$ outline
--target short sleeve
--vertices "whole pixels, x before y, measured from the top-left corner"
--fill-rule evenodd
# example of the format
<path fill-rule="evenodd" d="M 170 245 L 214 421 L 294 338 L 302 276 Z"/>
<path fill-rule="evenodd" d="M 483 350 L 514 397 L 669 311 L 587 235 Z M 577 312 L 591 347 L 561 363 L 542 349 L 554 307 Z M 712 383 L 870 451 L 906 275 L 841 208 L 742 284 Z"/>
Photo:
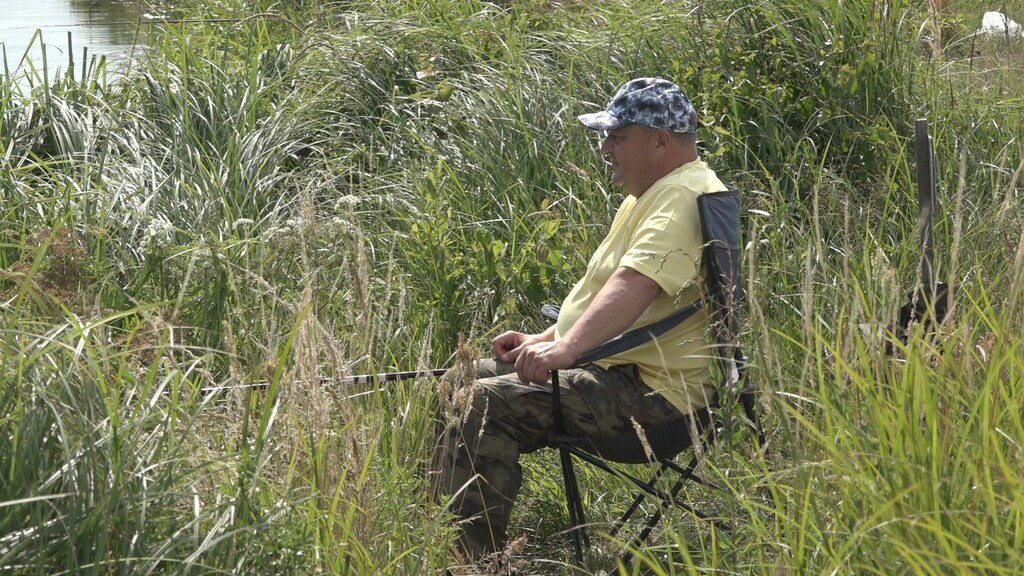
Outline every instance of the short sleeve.
<path fill-rule="evenodd" d="M 674 296 L 697 280 L 700 265 L 701 247 L 700 223 L 696 203 L 696 193 L 684 187 L 671 185 L 659 190 L 650 190 L 645 196 L 656 191 L 650 198 L 642 198 L 634 212 L 637 225 L 631 235 L 629 245 L 620 263 L 652 279 L 670 296 Z"/>

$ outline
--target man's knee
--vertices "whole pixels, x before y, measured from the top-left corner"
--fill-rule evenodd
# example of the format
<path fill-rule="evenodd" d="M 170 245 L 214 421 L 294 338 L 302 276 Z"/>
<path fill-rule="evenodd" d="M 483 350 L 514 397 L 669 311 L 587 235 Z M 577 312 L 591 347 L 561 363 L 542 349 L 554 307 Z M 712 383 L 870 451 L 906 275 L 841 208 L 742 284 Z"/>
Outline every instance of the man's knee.
<path fill-rule="evenodd" d="M 515 370 L 515 365 L 510 363 L 502 362 L 498 360 L 489 358 L 479 361 L 476 372 L 476 378 L 479 380 L 512 374 Z"/>

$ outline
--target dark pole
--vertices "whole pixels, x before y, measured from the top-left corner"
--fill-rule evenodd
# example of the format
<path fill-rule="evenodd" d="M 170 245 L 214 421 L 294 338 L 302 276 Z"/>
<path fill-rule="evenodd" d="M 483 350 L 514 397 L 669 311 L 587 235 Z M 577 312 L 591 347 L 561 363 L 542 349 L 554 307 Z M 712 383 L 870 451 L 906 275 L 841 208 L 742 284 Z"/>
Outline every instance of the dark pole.
<path fill-rule="evenodd" d="M 927 295 L 934 291 L 934 266 L 932 222 L 932 215 L 937 206 L 934 154 L 932 140 L 928 132 L 928 123 L 926 119 L 917 119 L 915 127 L 917 167 L 918 199 L 920 209 L 918 221 L 919 238 L 922 246 L 921 284 Z"/>

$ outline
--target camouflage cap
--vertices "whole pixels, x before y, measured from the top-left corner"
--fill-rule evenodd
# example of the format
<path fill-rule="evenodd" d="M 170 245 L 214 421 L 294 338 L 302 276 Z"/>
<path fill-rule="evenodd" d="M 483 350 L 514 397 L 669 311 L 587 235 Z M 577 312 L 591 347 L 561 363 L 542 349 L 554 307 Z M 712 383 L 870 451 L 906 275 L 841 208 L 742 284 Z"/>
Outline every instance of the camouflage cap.
<path fill-rule="evenodd" d="M 696 112 L 690 101 L 677 85 L 667 80 L 659 78 L 638 78 L 628 82 L 619 89 L 604 111 L 579 115 L 578 119 L 590 129 L 602 131 L 614 130 L 630 124 L 638 124 L 658 129 L 690 134 L 695 133 L 697 128 L 697 119 Z"/>

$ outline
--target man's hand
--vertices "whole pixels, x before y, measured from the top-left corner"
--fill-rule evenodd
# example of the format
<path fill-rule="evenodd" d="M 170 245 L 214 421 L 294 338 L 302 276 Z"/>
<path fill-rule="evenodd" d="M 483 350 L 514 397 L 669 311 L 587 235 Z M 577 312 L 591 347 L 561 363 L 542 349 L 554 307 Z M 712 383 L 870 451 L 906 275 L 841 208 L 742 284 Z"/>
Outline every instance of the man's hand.
<path fill-rule="evenodd" d="M 529 335 L 514 331 L 506 331 L 493 339 L 491 342 L 492 351 L 497 359 L 510 363 L 515 361 L 519 352 L 519 348 Z"/>
<path fill-rule="evenodd" d="M 514 331 L 509 331 L 505 332 L 493 339 L 491 343 L 492 351 L 497 359 L 507 363 L 515 363 L 525 347 L 538 343 L 545 342 L 550 342 L 554 336 L 554 329 L 553 327 L 540 334 L 526 334 Z"/>
<path fill-rule="evenodd" d="M 564 341 L 550 342 L 545 341 L 524 346 L 519 352 L 515 364 L 516 371 L 523 383 L 543 384 L 547 382 L 552 371 L 568 368 L 574 364 L 578 356 Z"/>

